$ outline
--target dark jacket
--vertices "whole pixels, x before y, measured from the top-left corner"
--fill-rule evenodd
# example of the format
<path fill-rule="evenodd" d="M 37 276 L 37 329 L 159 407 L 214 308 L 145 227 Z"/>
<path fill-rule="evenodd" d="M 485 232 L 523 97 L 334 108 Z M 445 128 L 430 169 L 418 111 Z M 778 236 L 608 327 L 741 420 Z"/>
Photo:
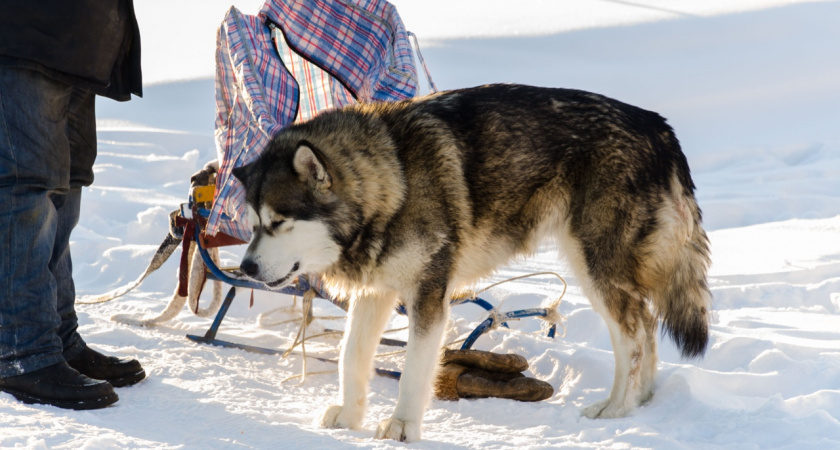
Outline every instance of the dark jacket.
<path fill-rule="evenodd" d="M 64 82 L 120 101 L 129 100 L 132 94 L 142 96 L 142 78 L 140 66 L 140 37 L 132 0 L 0 0 L 0 66 L 11 66 L 33 69 Z"/>

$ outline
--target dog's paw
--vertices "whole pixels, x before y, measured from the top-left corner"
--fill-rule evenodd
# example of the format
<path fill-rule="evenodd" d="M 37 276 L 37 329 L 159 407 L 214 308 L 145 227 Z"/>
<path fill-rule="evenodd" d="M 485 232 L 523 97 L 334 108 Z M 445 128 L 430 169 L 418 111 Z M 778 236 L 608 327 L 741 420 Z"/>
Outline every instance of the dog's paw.
<path fill-rule="evenodd" d="M 321 427 L 328 428 L 359 429 L 361 424 L 361 414 L 349 411 L 341 405 L 331 405 L 323 414 L 321 421 Z"/>
<path fill-rule="evenodd" d="M 419 422 L 399 420 L 393 417 L 380 423 L 375 436 L 378 439 L 390 439 L 403 442 L 412 442 L 419 441 L 421 437 L 421 425 Z"/>
<path fill-rule="evenodd" d="M 608 399 L 593 404 L 583 408 L 582 413 L 585 417 L 592 419 L 607 418 L 618 418 L 626 416 L 632 409 L 621 405 L 616 405 Z"/>
<path fill-rule="evenodd" d="M 603 400 L 587 406 L 582 409 L 582 415 L 590 419 L 594 419 L 599 418 L 601 413 L 608 404 L 608 400 Z"/>

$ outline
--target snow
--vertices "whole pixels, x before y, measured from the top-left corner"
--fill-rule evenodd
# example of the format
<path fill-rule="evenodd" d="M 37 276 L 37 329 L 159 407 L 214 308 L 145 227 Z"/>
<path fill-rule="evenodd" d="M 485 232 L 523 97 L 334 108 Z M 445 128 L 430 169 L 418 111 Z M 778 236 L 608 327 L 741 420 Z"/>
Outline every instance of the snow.
<path fill-rule="evenodd" d="M 607 330 L 551 247 L 501 271 L 488 283 L 531 272 L 554 271 L 567 277 L 570 286 L 560 306 L 568 333 L 553 340 L 543 336 L 536 318 L 512 323 L 512 330 L 497 329 L 479 339 L 475 348 L 523 354 L 531 364 L 530 374 L 551 383 L 557 392 L 545 402 L 521 403 L 497 399 L 433 402 L 425 415 L 424 439 L 412 448 L 840 448 L 840 106 L 840 2 L 652 0 L 550 1 L 452 0 L 394 1 L 409 29 L 417 33 L 437 87 L 447 89 L 493 82 L 515 82 L 592 90 L 662 113 L 673 125 L 689 159 L 714 253 L 709 282 L 715 299 L 710 346 L 703 360 L 682 361 L 671 341 L 661 340 L 656 393 L 651 401 L 623 419 L 591 420 L 581 417 L 580 408 L 608 395 L 614 366 Z M 320 413 L 336 400 L 338 373 L 310 374 L 304 382 L 286 379 L 301 372 L 302 357 L 281 358 L 192 343 L 184 334 L 203 334 L 212 322 L 183 311 L 175 320 L 149 329 L 111 322 L 114 313 L 145 314 L 161 312 L 175 287 L 175 256 L 133 292 L 108 304 L 78 305 L 81 333 L 92 346 L 107 353 L 140 358 L 149 376 L 142 384 L 118 390 L 120 401 L 112 408 L 82 412 L 19 403 L 7 394 L 0 395 L 0 448 L 405 448 L 405 444 L 372 439 L 376 424 L 389 416 L 397 397 L 396 381 L 374 377 L 363 431 L 325 430 L 315 425 Z M 86 190 L 81 220 L 71 242 L 79 295 L 99 295 L 139 276 L 167 231 L 168 213 L 185 201 L 190 175 L 213 157 L 213 53 L 215 29 L 231 1 L 205 0 L 178 1 L 146 0 L 136 3 L 143 39 L 146 96 L 124 104 L 98 101 L 99 150 L 95 185 Z M 288 347 L 298 323 L 270 324 L 300 316 L 289 297 L 257 292 L 252 309 L 245 294 L 237 296 L 219 334 L 224 339 L 279 349 Z M 486 293 L 489 300 L 506 310 L 533 307 L 556 298 L 562 288 L 553 276 L 540 276 L 505 284 Z M 477 307 L 465 305 L 454 308 L 447 340 L 463 337 L 485 317 Z M 309 353 L 336 358 L 338 336 L 319 338 L 306 345 Z M 341 319 L 314 320 L 310 333 L 344 326 Z M 316 316 L 340 316 L 344 313 L 325 301 L 316 301 Z M 243 249 L 228 246 L 222 253 L 226 264 L 236 264 Z M 401 354 L 378 359 L 380 368 L 400 368 Z M 234 1 L 243 12 L 255 13 L 262 0 Z M 334 364 L 309 360 L 309 371 L 334 371 Z M 404 318 L 394 317 L 393 328 L 404 325 Z"/>

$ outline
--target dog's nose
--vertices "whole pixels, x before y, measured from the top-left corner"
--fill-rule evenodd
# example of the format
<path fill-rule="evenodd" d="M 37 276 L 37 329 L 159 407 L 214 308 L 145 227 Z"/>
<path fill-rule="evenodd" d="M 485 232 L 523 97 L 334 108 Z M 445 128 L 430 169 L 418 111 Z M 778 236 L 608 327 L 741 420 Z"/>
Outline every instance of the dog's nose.
<path fill-rule="evenodd" d="M 253 278 L 258 274 L 259 268 L 257 264 L 251 259 L 244 259 L 240 265 L 240 270 L 246 275 Z"/>

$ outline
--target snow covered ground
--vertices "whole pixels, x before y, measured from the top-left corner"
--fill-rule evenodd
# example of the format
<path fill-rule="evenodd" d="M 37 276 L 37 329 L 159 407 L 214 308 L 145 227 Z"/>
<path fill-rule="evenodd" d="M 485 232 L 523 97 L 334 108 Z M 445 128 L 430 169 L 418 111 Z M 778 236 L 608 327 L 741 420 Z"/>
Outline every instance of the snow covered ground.
<path fill-rule="evenodd" d="M 713 247 L 710 281 L 715 299 L 711 344 L 703 361 L 682 361 L 670 341 L 660 343 L 661 362 L 654 399 L 626 418 L 594 421 L 580 417 L 580 407 L 606 397 L 612 380 L 613 362 L 607 330 L 583 297 L 574 278 L 559 310 L 567 319 L 565 338 L 549 339 L 539 334 L 539 320 L 525 320 L 481 337 L 475 348 L 523 354 L 531 363 L 531 374 L 552 384 L 557 392 L 547 402 L 523 403 L 494 399 L 432 403 L 426 414 L 424 440 L 412 448 L 840 448 L 840 27 L 840 2 L 653 0 L 548 1 L 395 0 L 408 28 L 417 32 L 437 85 L 445 89 L 495 82 L 515 82 L 592 90 L 662 113 L 674 126 L 690 162 Z M 375 425 L 390 414 L 398 394 L 395 380 L 374 378 L 364 431 L 322 430 L 314 424 L 322 410 L 336 399 L 337 373 L 310 375 L 303 384 L 285 379 L 301 372 L 301 357 L 286 359 L 194 344 L 184 334 L 203 334 L 211 322 L 185 311 L 173 321 L 154 328 L 138 328 L 109 321 L 115 313 L 158 313 L 175 288 L 176 257 L 129 295 L 109 303 L 79 306 L 81 333 L 91 345 L 108 353 L 140 358 L 149 378 L 135 387 L 119 389 L 121 401 L 106 410 L 72 412 L 46 406 L 28 406 L 0 394 L 0 448 L 404 448 L 405 444 L 372 439 Z M 212 57 L 215 29 L 231 0 L 145 1 L 136 2 L 143 35 L 146 96 L 128 103 L 98 102 L 99 150 L 95 185 L 86 191 L 82 217 L 72 245 L 79 295 L 99 294 L 137 278 L 166 232 L 168 213 L 186 200 L 189 175 L 214 157 Z M 251 310 L 245 294 L 237 298 L 219 333 L 228 340 L 284 349 L 297 331 L 297 323 L 272 325 L 265 322 L 296 318 L 295 311 L 273 311 L 292 304 L 291 298 L 258 292 Z M 536 306 L 562 290 L 549 276 L 508 283 L 487 293 L 504 310 Z M 529 272 L 551 270 L 567 274 L 554 249 L 546 248 L 532 258 L 501 270 L 490 282 Z M 484 318 L 478 307 L 456 306 L 448 339 L 460 338 Z M 308 352 L 335 358 L 337 336 L 308 344 Z M 316 302 L 316 316 L 336 316 L 342 312 L 326 302 Z M 310 330 L 342 327 L 342 320 L 320 318 Z M 234 2 L 245 13 L 255 13 L 262 0 Z M 222 253 L 227 263 L 236 264 L 242 249 L 228 248 Z M 309 371 L 332 371 L 334 365 L 310 360 Z M 380 367 L 399 368 L 398 355 L 381 358 Z"/>

